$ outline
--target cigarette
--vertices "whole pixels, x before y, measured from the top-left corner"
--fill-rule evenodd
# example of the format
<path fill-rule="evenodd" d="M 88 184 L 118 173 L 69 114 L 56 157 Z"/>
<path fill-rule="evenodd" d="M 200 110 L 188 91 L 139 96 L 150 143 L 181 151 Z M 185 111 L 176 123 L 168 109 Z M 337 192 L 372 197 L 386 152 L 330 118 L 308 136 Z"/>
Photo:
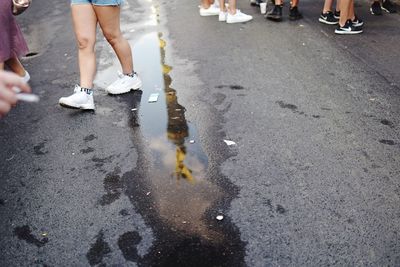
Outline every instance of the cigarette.
<path fill-rule="evenodd" d="M 23 101 L 28 102 L 35 103 L 39 102 L 39 96 L 38 96 L 34 94 L 19 93 L 17 94 L 16 95 L 16 96 L 19 101 Z"/>

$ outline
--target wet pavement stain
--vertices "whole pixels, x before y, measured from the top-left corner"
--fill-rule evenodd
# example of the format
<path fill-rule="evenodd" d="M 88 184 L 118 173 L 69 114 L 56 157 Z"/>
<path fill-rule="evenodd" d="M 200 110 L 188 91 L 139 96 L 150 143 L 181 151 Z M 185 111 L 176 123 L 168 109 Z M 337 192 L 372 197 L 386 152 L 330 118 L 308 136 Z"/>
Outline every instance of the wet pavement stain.
<path fill-rule="evenodd" d="M 106 194 L 102 196 L 102 197 L 98 203 L 102 206 L 109 205 L 115 201 L 120 198 L 121 194 L 122 185 L 121 178 L 119 174 L 121 169 L 117 168 L 111 173 L 107 174 L 104 180 L 104 188 L 106 192 Z"/>
<path fill-rule="evenodd" d="M 87 154 L 95 151 L 95 149 L 91 147 L 87 147 L 86 149 L 82 149 L 79 151 L 83 154 Z"/>
<path fill-rule="evenodd" d="M 14 235 L 18 237 L 21 240 L 23 240 L 27 242 L 28 243 L 36 245 L 38 247 L 42 247 L 49 241 L 47 237 L 43 238 L 40 240 L 33 235 L 31 230 L 29 226 L 27 225 L 23 225 L 25 226 L 15 227 L 14 230 Z"/>
<path fill-rule="evenodd" d="M 4 199 L 0 199 L 0 206 L 4 206 L 5 204 L 5 200 Z"/>
<path fill-rule="evenodd" d="M 130 231 L 132 232 L 127 232 L 121 235 L 118 240 L 118 245 L 123 255 L 126 260 L 136 262 L 139 258 L 138 252 L 137 250 L 137 246 L 140 242 L 142 239 L 138 233 L 136 232 Z"/>
<path fill-rule="evenodd" d="M 220 89 L 224 88 L 228 88 L 232 90 L 244 90 L 244 87 L 239 85 L 219 85 L 214 88 Z"/>
<path fill-rule="evenodd" d="M 119 213 L 120 215 L 126 217 L 124 216 L 129 216 L 130 214 L 126 209 L 122 209 Z"/>
<path fill-rule="evenodd" d="M 387 140 L 383 139 L 378 141 L 381 143 L 387 145 L 395 145 L 396 143 L 392 140 Z"/>
<path fill-rule="evenodd" d="M 171 67 L 165 63 L 165 52 L 166 42 L 160 33 L 146 35 L 136 43 L 134 54 L 136 65 L 142 64 L 143 97 L 146 101 L 151 93 L 160 93 L 157 103 L 142 102 L 133 104 L 135 111 L 131 113 L 129 120 L 135 120 L 131 125 L 133 137 L 139 157 L 135 169 L 124 174 L 121 178 L 124 192 L 152 230 L 155 236 L 155 240 L 150 249 L 142 258 L 137 255 L 135 242 L 141 242 L 135 233 L 130 232 L 120 237 L 118 244 L 126 259 L 137 262 L 139 266 L 244 266 L 244 244 L 241 240 L 239 231 L 224 212 L 239 191 L 214 168 L 208 171 L 208 159 L 201 147 L 201 143 L 194 125 L 185 119 L 186 108 L 178 102 L 178 91 L 172 87 Z M 132 95 L 125 98 L 132 109 Z M 223 214 L 225 218 L 221 221 L 216 220 L 218 214 Z M 125 241 L 131 239 L 135 240 L 131 242 Z M 140 127 L 134 126 L 140 123 Z"/>
<path fill-rule="evenodd" d="M 390 121 L 386 119 L 383 119 L 379 122 L 381 122 L 381 124 L 388 126 L 392 128 L 394 128 L 394 126 L 393 122 Z"/>
<path fill-rule="evenodd" d="M 111 250 L 107 242 L 104 241 L 104 235 L 102 231 L 101 230 L 97 236 L 96 235 L 96 240 L 94 244 L 91 247 L 86 256 L 91 266 L 102 263 L 103 259 L 107 254 L 111 253 Z"/>
<path fill-rule="evenodd" d="M 94 140 L 97 139 L 97 136 L 93 135 L 95 134 L 91 134 L 89 135 L 83 138 L 85 139 L 82 139 L 86 142 L 89 142 Z"/>
<path fill-rule="evenodd" d="M 97 163 L 94 165 L 97 167 L 101 167 L 106 163 L 111 163 L 113 158 L 112 154 L 111 156 L 110 156 L 103 158 L 99 158 L 95 156 L 92 158 L 92 162 L 93 162 Z"/>
<path fill-rule="evenodd" d="M 278 213 L 282 214 L 286 213 L 286 209 L 282 206 L 278 204 L 276 210 Z"/>
<path fill-rule="evenodd" d="M 310 117 L 316 119 L 324 118 L 320 115 L 313 115 L 307 114 L 304 112 L 299 110 L 298 108 L 299 107 L 293 104 L 287 103 L 286 103 L 283 101 L 276 101 L 275 103 L 279 105 L 282 109 L 288 109 L 292 111 L 293 113 L 297 114 L 302 115 L 305 117 Z M 330 110 L 328 109 L 320 108 L 323 110 Z"/>
<path fill-rule="evenodd" d="M 282 101 L 276 101 L 276 102 L 280 107 L 285 109 L 289 109 L 293 111 L 295 111 L 299 108 L 295 105 L 286 103 Z"/>
<path fill-rule="evenodd" d="M 34 147 L 34 153 L 37 155 L 43 155 L 49 152 L 45 151 L 43 151 L 43 150 L 45 146 L 46 142 L 43 142 L 35 146 Z"/>

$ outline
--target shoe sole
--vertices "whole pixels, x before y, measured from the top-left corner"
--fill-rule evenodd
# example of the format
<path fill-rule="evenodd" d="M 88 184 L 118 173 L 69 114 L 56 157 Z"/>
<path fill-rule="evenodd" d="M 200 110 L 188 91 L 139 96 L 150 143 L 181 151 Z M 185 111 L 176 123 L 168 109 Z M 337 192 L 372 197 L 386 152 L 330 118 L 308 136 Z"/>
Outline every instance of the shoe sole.
<path fill-rule="evenodd" d="M 117 93 L 113 93 L 108 91 L 106 92 L 110 95 L 119 95 L 129 93 L 132 91 L 135 91 L 140 89 L 140 87 L 136 88 L 132 88 L 128 90 L 130 91 L 125 91 Z"/>
<path fill-rule="evenodd" d="M 211 16 L 218 16 L 219 14 L 220 13 L 216 14 L 209 14 L 211 13 L 203 14 L 205 13 L 201 14 L 200 12 L 200 16 L 204 17 Z"/>
<path fill-rule="evenodd" d="M 89 110 L 95 110 L 95 107 L 90 107 L 83 105 L 77 106 L 64 103 L 60 103 L 59 101 L 60 106 L 67 108 L 74 109 Z"/>
<path fill-rule="evenodd" d="M 227 19 L 226 23 L 229 24 L 239 23 L 243 23 L 253 20 L 251 19 L 243 21 L 228 21 Z"/>
<path fill-rule="evenodd" d="M 273 21 L 278 22 L 282 21 L 282 18 L 272 17 L 268 17 L 267 15 L 266 19 Z"/>
<path fill-rule="evenodd" d="M 332 25 L 336 25 L 339 23 L 337 22 L 330 22 L 325 20 L 321 18 L 319 18 L 319 22 L 324 23 L 322 24 Z"/>
<path fill-rule="evenodd" d="M 335 34 L 344 35 L 350 35 L 359 34 L 363 32 L 362 30 L 349 32 L 345 31 L 339 31 L 335 30 Z"/>

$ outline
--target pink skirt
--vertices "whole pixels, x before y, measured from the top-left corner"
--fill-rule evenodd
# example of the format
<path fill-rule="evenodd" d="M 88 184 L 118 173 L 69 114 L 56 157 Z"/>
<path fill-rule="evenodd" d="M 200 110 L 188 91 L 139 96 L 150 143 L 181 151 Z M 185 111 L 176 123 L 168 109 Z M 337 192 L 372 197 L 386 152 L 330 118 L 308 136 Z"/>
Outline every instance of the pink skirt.
<path fill-rule="evenodd" d="M 0 0 L 0 62 L 4 62 L 10 58 L 23 56 L 27 54 L 29 50 L 19 27 L 14 16 L 13 16 L 11 8 L 12 8 L 12 0 Z"/>

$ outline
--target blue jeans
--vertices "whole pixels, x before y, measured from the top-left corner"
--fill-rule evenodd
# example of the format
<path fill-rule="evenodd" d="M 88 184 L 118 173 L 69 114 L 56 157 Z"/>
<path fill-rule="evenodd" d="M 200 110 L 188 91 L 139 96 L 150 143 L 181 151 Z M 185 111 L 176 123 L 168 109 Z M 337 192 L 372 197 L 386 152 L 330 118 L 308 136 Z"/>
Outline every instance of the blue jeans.
<path fill-rule="evenodd" d="M 90 4 L 100 6 L 118 6 L 122 4 L 123 0 L 71 0 L 71 4 Z"/>

